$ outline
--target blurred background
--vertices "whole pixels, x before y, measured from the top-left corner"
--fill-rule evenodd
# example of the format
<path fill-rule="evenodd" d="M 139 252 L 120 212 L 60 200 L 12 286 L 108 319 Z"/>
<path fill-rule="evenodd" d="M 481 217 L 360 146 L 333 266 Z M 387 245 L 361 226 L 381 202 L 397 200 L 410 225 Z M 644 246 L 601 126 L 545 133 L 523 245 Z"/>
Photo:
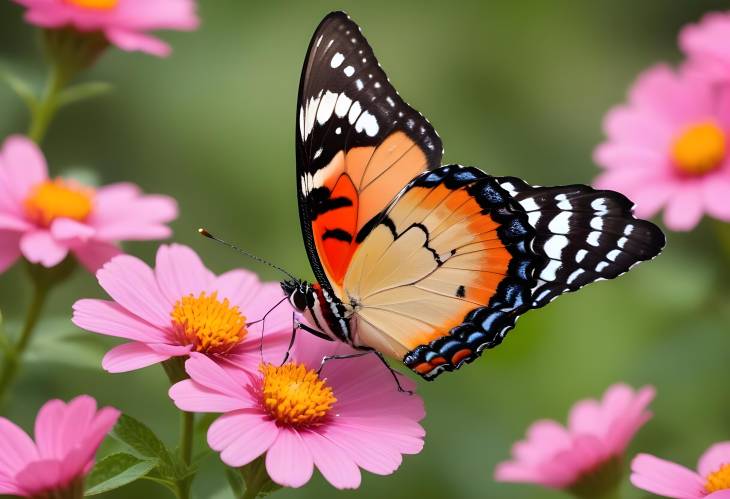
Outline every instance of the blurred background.
<path fill-rule="evenodd" d="M 639 72 L 657 61 L 677 62 L 676 32 L 708 10 L 727 9 L 727 2 L 690 0 L 668 2 L 661 0 L 475 2 L 367 1 L 247 2 L 220 0 L 200 4 L 201 29 L 193 33 L 162 33 L 175 50 L 168 60 L 111 50 L 81 79 L 111 81 L 114 93 L 63 110 L 52 125 L 44 145 L 53 175 L 72 173 L 100 183 L 131 180 L 148 192 L 172 194 L 180 203 L 181 217 L 173 223 L 175 241 L 191 245 L 216 272 L 246 265 L 270 280 L 280 276 L 196 235 L 196 227 L 204 226 L 305 278 L 312 278 L 301 239 L 295 196 L 294 123 L 297 86 L 302 60 L 312 31 L 327 11 L 344 8 L 361 25 L 387 73 L 404 98 L 432 121 L 446 145 L 445 161 L 478 166 L 491 174 L 520 176 L 535 184 L 590 183 L 598 171 L 591 159 L 592 148 L 602 140 L 601 121 L 606 110 L 624 99 L 626 89 Z M 351 497 L 558 498 L 562 494 L 527 486 L 493 482 L 493 470 L 532 421 L 543 417 L 565 421 L 570 405 L 579 398 L 598 397 L 613 382 L 656 385 L 655 418 L 639 433 L 628 453 L 647 451 L 693 466 L 700 453 L 713 442 L 730 439 L 730 407 L 727 370 L 730 357 L 730 256 L 724 255 L 707 220 L 689 234 L 669 233 L 669 246 L 660 258 L 611 283 L 600 283 L 524 316 L 504 344 L 467 368 L 419 388 L 427 406 L 425 451 L 406 458 L 399 472 L 386 478 L 367 474 L 359 491 L 338 492 L 318 476 L 304 489 L 277 492 L 279 498 Z M 80 271 L 55 292 L 15 389 L 9 417 L 29 429 L 40 405 L 49 398 L 87 393 L 145 422 L 172 445 L 177 435 L 178 418 L 166 394 L 167 381 L 160 367 L 119 375 L 104 374 L 99 361 L 113 341 L 75 329 L 69 321 L 71 304 L 80 297 L 103 297 L 94 277 Z M 22 9 L 4 0 L 0 4 L 0 64 L 40 86 L 46 76 L 36 31 L 22 21 Z M 15 333 L 31 293 L 21 265 L 0 276 L 0 305 L 8 332 Z M 0 86 L 0 137 L 27 130 L 27 111 L 7 87 Z M 198 497 L 231 498 L 216 455 L 211 455 L 194 485 Z M 166 497 L 166 490 L 144 481 L 103 497 Z M 124 249 L 151 262 L 157 243 L 138 243 Z M 625 498 L 647 497 L 626 483 Z"/>

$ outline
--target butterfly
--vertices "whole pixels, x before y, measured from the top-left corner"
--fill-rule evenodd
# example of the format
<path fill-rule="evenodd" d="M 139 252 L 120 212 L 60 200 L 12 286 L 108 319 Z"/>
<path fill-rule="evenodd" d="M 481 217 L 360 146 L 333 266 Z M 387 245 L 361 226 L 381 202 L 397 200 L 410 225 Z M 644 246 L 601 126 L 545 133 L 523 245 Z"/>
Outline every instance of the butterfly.
<path fill-rule="evenodd" d="M 653 224 L 632 216 L 633 203 L 621 194 L 578 184 L 554 187 L 533 186 L 515 177 L 493 177 L 476 168 L 454 164 L 441 166 L 442 141 L 428 120 L 405 102 L 390 83 L 358 25 L 341 11 L 327 15 L 312 36 L 303 67 L 299 90 L 296 121 L 296 160 L 298 203 L 303 238 L 316 283 L 287 279 L 281 284 L 293 307 L 303 314 L 310 326 L 299 326 L 326 339 L 345 342 L 355 348 L 397 360 L 428 381 L 473 361 L 485 350 L 499 345 L 522 313 L 545 305 L 563 293 L 574 291 L 594 281 L 615 278 L 639 262 L 656 257 L 666 243 L 663 233 Z"/>

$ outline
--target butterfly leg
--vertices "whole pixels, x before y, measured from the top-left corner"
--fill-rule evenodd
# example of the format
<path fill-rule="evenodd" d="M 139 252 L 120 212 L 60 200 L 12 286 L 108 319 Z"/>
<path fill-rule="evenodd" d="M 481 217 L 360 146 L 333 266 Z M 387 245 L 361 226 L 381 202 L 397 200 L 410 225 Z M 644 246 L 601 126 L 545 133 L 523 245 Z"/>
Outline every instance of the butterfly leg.
<path fill-rule="evenodd" d="M 402 393 L 406 393 L 409 395 L 414 395 L 413 391 L 404 389 L 400 383 L 397 372 L 391 368 L 382 354 L 375 350 L 369 349 L 362 352 L 347 354 L 325 356 L 322 360 L 317 373 L 320 374 L 327 362 L 334 360 L 340 360 L 356 358 L 371 354 L 375 354 L 389 371 L 395 381 L 398 391 Z"/>
<path fill-rule="evenodd" d="M 328 336 L 324 333 L 308 326 L 300 322 L 296 318 L 296 313 L 292 313 L 292 322 L 293 326 L 289 344 L 284 358 L 281 363 L 282 366 L 289 358 L 291 349 L 295 341 L 297 330 L 303 330 L 317 337 L 327 341 L 333 341 L 333 339 Z"/>

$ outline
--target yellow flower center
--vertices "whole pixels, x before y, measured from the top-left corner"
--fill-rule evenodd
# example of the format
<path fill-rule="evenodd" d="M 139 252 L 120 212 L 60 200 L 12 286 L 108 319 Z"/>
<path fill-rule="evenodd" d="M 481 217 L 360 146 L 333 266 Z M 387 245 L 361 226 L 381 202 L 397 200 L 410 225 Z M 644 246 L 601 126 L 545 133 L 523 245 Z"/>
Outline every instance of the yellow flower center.
<path fill-rule="evenodd" d="M 263 405 L 268 412 L 279 424 L 291 426 L 304 426 L 318 423 L 323 420 L 337 400 L 325 380 L 321 379 L 315 370 L 309 369 L 301 363 L 289 363 L 282 366 L 277 366 L 270 364 L 262 364 L 259 370 L 263 373 L 262 394 Z"/>
<path fill-rule="evenodd" d="M 67 2 L 78 7 L 87 9 L 100 10 L 108 10 L 112 9 L 117 6 L 119 0 L 67 0 Z"/>
<path fill-rule="evenodd" d="M 225 353 L 242 341 L 247 333 L 246 320 L 237 306 L 231 306 L 227 298 L 222 301 L 218 300 L 217 292 L 208 295 L 203 291 L 196 297 L 192 294 L 186 296 L 176 302 L 171 313 L 171 317 L 173 329 L 182 344 L 193 344 L 195 351 L 209 353 Z"/>
<path fill-rule="evenodd" d="M 671 152 L 675 165 L 681 172 L 692 175 L 702 175 L 718 167 L 724 159 L 726 152 L 726 134 L 714 121 L 705 121 L 687 127 L 676 137 L 673 143 Z"/>
<path fill-rule="evenodd" d="M 57 179 L 44 181 L 34 186 L 23 204 L 27 218 L 41 226 L 48 227 L 57 218 L 68 218 L 78 221 L 84 221 L 92 211 L 93 205 L 93 190 L 71 181 L 66 181 L 57 177 Z"/>
<path fill-rule="evenodd" d="M 723 465 L 720 469 L 707 476 L 705 488 L 708 493 L 717 492 L 715 491 L 730 489 L 730 463 Z"/>

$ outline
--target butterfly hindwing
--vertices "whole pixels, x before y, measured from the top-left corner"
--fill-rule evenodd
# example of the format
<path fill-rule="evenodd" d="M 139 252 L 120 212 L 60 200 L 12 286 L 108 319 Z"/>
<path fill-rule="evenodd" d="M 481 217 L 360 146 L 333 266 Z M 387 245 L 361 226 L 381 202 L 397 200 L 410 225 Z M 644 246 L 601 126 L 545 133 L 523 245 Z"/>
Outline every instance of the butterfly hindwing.
<path fill-rule="evenodd" d="M 453 370 L 478 357 L 482 350 L 498 345 L 520 315 L 530 309 L 540 307 L 563 292 L 573 291 L 592 281 L 616 277 L 640 261 L 656 256 L 665 242 L 662 234 L 653 224 L 633 218 L 630 203 L 622 195 L 585 186 L 532 187 L 517 179 L 492 177 L 475 168 L 448 165 L 416 177 L 375 224 L 355 252 L 344 281 L 346 292 L 357 304 L 357 324 L 352 335 L 356 344 L 370 346 L 398 359 L 428 380 L 445 370 Z"/>
<path fill-rule="evenodd" d="M 341 294 L 341 285 L 350 260 L 358 245 L 358 234 L 373 217 L 377 216 L 408 182 L 422 171 L 439 166 L 442 153 L 441 140 L 427 120 L 403 101 L 389 82 L 358 26 L 343 13 L 333 13 L 325 18 L 313 35 L 302 72 L 299 94 L 296 131 L 298 184 L 301 223 L 309 258 L 318 281 L 336 295 Z"/>

